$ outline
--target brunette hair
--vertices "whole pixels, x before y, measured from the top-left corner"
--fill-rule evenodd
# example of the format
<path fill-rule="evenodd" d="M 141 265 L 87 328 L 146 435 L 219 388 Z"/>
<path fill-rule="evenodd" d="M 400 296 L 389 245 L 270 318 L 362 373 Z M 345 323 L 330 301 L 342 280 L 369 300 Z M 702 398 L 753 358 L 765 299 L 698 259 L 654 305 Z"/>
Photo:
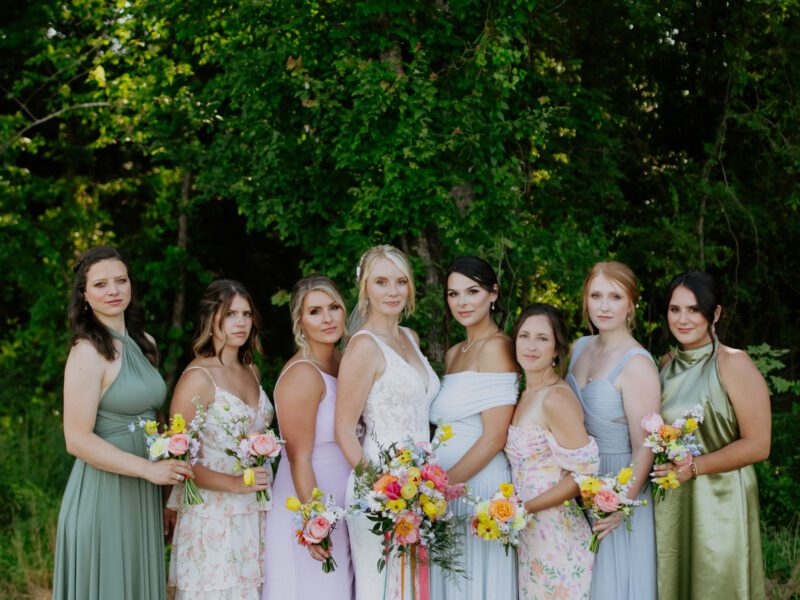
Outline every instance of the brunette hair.
<path fill-rule="evenodd" d="M 452 273 L 458 273 L 474 281 L 482 288 L 491 293 L 497 293 L 497 298 L 494 308 L 490 308 L 490 313 L 499 312 L 503 313 L 499 306 L 500 290 L 498 278 L 492 266 L 485 260 L 479 257 L 473 256 L 460 256 L 450 266 L 447 271 L 445 278 L 444 297 L 446 307 L 448 291 L 446 281 Z"/>
<path fill-rule="evenodd" d="M 582 314 L 584 322 L 593 333 L 594 327 L 589 316 L 587 299 L 591 281 L 599 275 L 603 275 L 622 287 L 630 300 L 632 306 L 630 317 L 628 322 L 631 329 L 636 326 L 636 306 L 640 297 L 637 278 L 632 270 L 625 264 L 615 261 L 603 261 L 595 264 L 590 271 L 585 280 L 582 289 Z"/>
<path fill-rule="evenodd" d="M 556 365 L 559 369 L 560 375 L 563 377 L 569 345 L 568 331 L 564 317 L 561 311 L 557 308 L 551 305 L 542 303 L 535 303 L 524 308 L 515 323 L 511 333 L 511 337 L 514 348 L 514 352 L 515 360 L 519 361 L 516 351 L 516 341 L 520 330 L 527 319 L 534 316 L 544 316 L 548 319 L 554 336 L 556 355 L 555 361 Z"/>
<path fill-rule="evenodd" d="M 68 315 L 73 334 L 71 346 L 75 345 L 80 339 L 87 339 L 106 360 L 113 361 L 117 355 L 112 336 L 104 325 L 97 320 L 93 311 L 85 299 L 88 272 L 93 265 L 105 260 L 118 260 L 125 266 L 131 286 L 130 302 L 124 312 L 125 324 L 128 334 L 135 342 L 145 356 L 154 366 L 158 366 L 158 352 L 155 344 L 146 337 L 144 329 L 144 313 L 136 299 L 136 284 L 131 276 L 128 260 L 116 249 L 105 245 L 86 250 L 78 259 L 73 268 L 75 275 L 68 310 Z"/>
<path fill-rule="evenodd" d="M 372 270 L 376 262 L 383 258 L 390 260 L 403 274 L 408 279 L 409 293 L 404 312 L 404 317 L 413 314 L 415 307 L 415 288 L 411 263 L 405 254 L 394 246 L 385 244 L 375 246 L 367 250 L 362 256 L 356 271 L 356 278 L 358 289 L 358 303 L 356 309 L 352 313 L 348 325 L 348 329 L 353 332 L 357 330 L 367 318 L 369 309 L 367 291 L 367 283 Z"/>
<path fill-rule="evenodd" d="M 243 364 L 248 365 L 253 363 L 253 352 L 263 355 L 262 349 L 259 339 L 261 328 L 261 319 L 250 294 L 240 282 L 228 279 L 220 279 L 212 282 L 206 289 L 200 301 L 198 326 L 192 348 L 196 357 L 212 357 L 217 355 L 213 340 L 213 328 L 216 321 L 229 310 L 235 296 L 240 296 L 249 303 L 252 316 L 252 325 L 249 336 L 238 352 L 238 360 Z M 221 354 L 218 358 L 222 362 Z"/>
<path fill-rule="evenodd" d="M 719 289 L 713 277 L 702 271 L 688 271 L 674 277 L 668 286 L 664 299 L 663 306 L 664 313 L 667 314 L 674 291 L 678 287 L 683 286 L 690 290 L 696 297 L 698 309 L 708 322 L 710 327 L 714 322 L 716 308 L 722 305 L 722 297 Z"/>
<path fill-rule="evenodd" d="M 290 311 L 292 323 L 292 330 L 296 347 L 301 351 L 304 356 L 308 356 L 310 349 L 302 333 L 301 321 L 305 297 L 312 291 L 320 291 L 326 293 L 336 302 L 341 305 L 346 317 L 346 306 L 340 293 L 334 282 L 326 276 L 316 274 L 312 274 L 297 281 L 291 292 Z"/>

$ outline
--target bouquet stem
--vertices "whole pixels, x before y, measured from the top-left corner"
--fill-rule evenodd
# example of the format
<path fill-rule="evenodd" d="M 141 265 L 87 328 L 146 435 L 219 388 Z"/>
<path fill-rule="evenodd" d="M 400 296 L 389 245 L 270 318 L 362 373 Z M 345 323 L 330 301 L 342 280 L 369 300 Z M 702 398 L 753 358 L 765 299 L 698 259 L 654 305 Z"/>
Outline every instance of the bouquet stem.
<path fill-rule="evenodd" d="M 261 490 L 257 492 L 256 493 L 256 498 L 258 502 L 264 503 L 264 504 L 270 500 L 270 498 L 269 494 L 267 490 Z"/>
<path fill-rule="evenodd" d="M 589 548 L 593 553 L 597 553 L 599 550 L 601 540 L 598 540 L 599 532 L 594 532 L 592 535 Z"/>
<path fill-rule="evenodd" d="M 330 555 L 323 561 L 322 567 L 323 573 L 329 573 L 335 571 L 337 565 L 332 555 Z M 320 547 L 327 552 L 330 548 L 330 538 L 326 536 L 320 543 Z"/>
<path fill-rule="evenodd" d="M 203 500 L 193 479 L 188 479 L 184 482 L 183 507 L 188 507 L 192 505 L 198 505 L 203 503 Z"/>

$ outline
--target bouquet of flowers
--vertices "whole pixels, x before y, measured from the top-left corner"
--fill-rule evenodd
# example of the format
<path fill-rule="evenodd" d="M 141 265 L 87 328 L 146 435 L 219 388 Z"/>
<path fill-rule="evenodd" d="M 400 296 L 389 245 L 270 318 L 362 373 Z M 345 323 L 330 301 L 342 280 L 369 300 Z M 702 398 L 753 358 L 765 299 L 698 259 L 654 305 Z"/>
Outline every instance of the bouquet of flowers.
<path fill-rule="evenodd" d="M 464 574 L 463 566 L 458 561 L 461 552 L 455 520 L 447 504 L 466 494 L 465 485 L 449 486 L 446 472 L 436 463 L 435 450 L 452 436 L 451 426 L 443 425 L 439 429 L 432 443 L 407 441 L 393 444 L 381 450 L 378 464 L 359 465 L 355 471 L 355 502 L 350 509 L 351 514 L 362 514 L 375 524 L 371 531 L 384 540 L 384 552 L 378 563 L 378 570 L 382 572 L 391 556 L 400 556 L 402 569 L 405 564 L 405 557 L 409 555 L 413 579 L 416 572 L 417 559 L 432 562 L 449 574 Z"/>
<path fill-rule="evenodd" d="M 284 441 L 276 436 L 272 429 L 266 428 L 260 432 L 248 432 L 248 424 L 246 416 L 235 417 L 230 411 L 228 406 L 224 406 L 224 413 L 215 412 L 215 416 L 218 423 L 225 432 L 227 437 L 224 447 L 227 454 L 236 458 L 234 469 L 235 474 L 242 473 L 245 486 L 253 485 L 255 476 L 253 468 L 272 463 L 279 454 Z M 267 490 L 256 491 L 256 499 L 260 502 L 267 502 L 270 498 Z"/>
<path fill-rule="evenodd" d="M 698 405 L 685 412 L 670 425 L 665 424 L 658 413 L 651 413 L 642 418 L 641 425 L 648 434 L 643 445 L 651 449 L 655 456 L 655 464 L 664 464 L 672 462 L 681 462 L 692 456 L 697 456 L 701 453 L 702 445 L 697 442 L 696 429 L 704 420 L 704 412 L 702 406 Z M 654 501 L 662 501 L 668 489 L 674 489 L 680 486 L 680 482 L 675 478 L 675 473 L 671 471 L 667 476 L 653 478 L 653 484 L 652 493 Z"/>
<path fill-rule="evenodd" d="M 523 502 L 516 494 L 513 484 L 503 483 L 498 491 L 488 500 L 478 501 L 476 505 L 476 513 L 471 522 L 471 533 L 487 541 L 498 540 L 503 545 L 507 556 L 510 548 L 516 550 L 520 533 L 534 518 L 526 513 Z"/>
<path fill-rule="evenodd" d="M 158 422 L 151 420 L 145 421 L 140 419 L 138 424 L 132 424 L 128 427 L 132 432 L 137 425 L 144 430 L 148 451 L 149 460 L 154 462 L 171 458 L 187 461 L 192 465 L 196 463 L 200 448 L 200 436 L 205 423 L 205 413 L 199 403 L 195 402 L 197 409 L 195 417 L 187 428 L 184 417 L 178 413 L 172 416 L 169 427 L 165 426 L 160 434 Z M 192 479 L 183 480 L 184 487 L 183 502 L 184 507 L 201 504 L 203 500 L 195 483 Z"/>
<path fill-rule="evenodd" d="M 328 551 L 332 543 L 330 537 L 337 523 L 346 516 L 346 511 L 336 505 L 333 496 L 329 494 L 323 505 L 322 498 L 325 494 L 317 488 L 313 488 L 311 501 L 303 504 L 295 497 L 289 497 L 286 501 L 286 508 L 294 512 L 294 516 L 296 527 L 296 535 L 298 543 L 304 546 L 312 544 L 319 544 L 322 549 Z M 337 566 L 333 556 L 329 556 L 322 562 L 322 569 L 324 573 L 329 573 L 335 570 Z"/>
<path fill-rule="evenodd" d="M 628 499 L 628 493 L 635 480 L 632 466 L 621 468 L 617 476 L 612 473 L 599 477 L 575 473 L 571 474 L 578 484 L 584 504 L 595 519 L 605 518 L 620 511 L 625 521 L 627 530 L 631 531 L 630 517 L 635 507 L 648 504 L 646 500 L 632 500 Z M 599 550 L 600 542 L 598 538 L 599 532 L 593 532 L 590 544 L 590 550 L 595 553 Z"/>

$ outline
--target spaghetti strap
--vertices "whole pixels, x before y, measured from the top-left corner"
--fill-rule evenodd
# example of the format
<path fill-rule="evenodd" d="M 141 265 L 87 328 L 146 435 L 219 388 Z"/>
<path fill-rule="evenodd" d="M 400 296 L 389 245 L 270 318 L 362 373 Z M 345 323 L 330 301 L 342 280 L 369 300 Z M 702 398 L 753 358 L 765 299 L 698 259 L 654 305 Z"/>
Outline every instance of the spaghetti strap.
<path fill-rule="evenodd" d="M 209 371 L 202 367 L 198 366 L 192 366 L 194 367 L 189 367 L 184 370 L 184 373 L 189 371 L 192 370 L 200 370 L 204 372 L 211 380 L 215 388 L 219 387 L 216 383 L 213 377 L 210 373 Z"/>
<path fill-rule="evenodd" d="M 588 342 L 593 336 L 583 336 L 576 341 L 573 345 L 569 365 L 569 371 L 571 372 L 573 366 L 584 349 Z"/>
<path fill-rule="evenodd" d="M 255 365 L 251 363 L 252 364 L 248 365 L 250 371 L 254 377 L 259 387 L 261 386 L 261 382 L 257 374 L 255 369 Z"/>
<path fill-rule="evenodd" d="M 292 363 L 285 368 L 280 374 L 277 379 L 275 384 L 275 388 L 286 373 L 294 366 L 301 363 L 307 363 L 311 365 L 321 374 L 319 375 L 325 375 L 324 371 L 321 370 L 313 361 L 305 359 L 301 359 Z M 324 382 L 324 376 L 323 379 Z"/>

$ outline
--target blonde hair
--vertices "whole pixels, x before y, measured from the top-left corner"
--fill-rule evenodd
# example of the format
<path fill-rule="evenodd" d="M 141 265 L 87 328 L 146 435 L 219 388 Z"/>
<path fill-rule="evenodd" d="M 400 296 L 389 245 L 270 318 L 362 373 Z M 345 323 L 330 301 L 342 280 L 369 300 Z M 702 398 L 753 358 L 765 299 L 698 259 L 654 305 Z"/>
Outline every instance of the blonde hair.
<path fill-rule="evenodd" d="M 350 330 L 355 331 L 367 319 L 369 311 L 367 289 L 367 282 L 376 262 L 381 259 L 388 259 L 395 265 L 408 280 L 409 293 L 404 310 L 404 316 L 412 315 L 416 307 L 415 300 L 415 288 L 412 268 L 410 262 L 404 253 L 392 245 L 379 245 L 371 248 L 362 255 L 356 273 L 358 292 L 358 304 L 351 317 Z"/>
<path fill-rule="evenodd" d="M 336 302 L 340 305 L 345 313 L 345 321 L 347 316 L 346 306 L 342 297 L 334 282 L 326 276 L 318 274 L 312 274 L 297 281 L 291 292 L 290 311 L 294 341 L 297 348 L 305 356 L 309 356 L 310 348 L 303 335 L 301 322 L 303 311 L 303 305 L 305 298 L 310 292 L 319 291 L 326 293 Z"/>
<path fill-rule="evenodd" d="M 590 271 L 585 280 L 582 289 L 582 312 L 583 320 L 593 333 L 594 328 L 588 313 L 588 304 L 587 300 L 591 281 L 599 275 L 603 275 L 623 288 L 631 303 L 631 313 L 629 317 L 628 324 L 631 329 L 635 327 L 636 317 L 636 309 L 640 296 L 637 279 L 633 271 L 625 264 L 615 261 L 603 261 L 595 264 Z"/>

